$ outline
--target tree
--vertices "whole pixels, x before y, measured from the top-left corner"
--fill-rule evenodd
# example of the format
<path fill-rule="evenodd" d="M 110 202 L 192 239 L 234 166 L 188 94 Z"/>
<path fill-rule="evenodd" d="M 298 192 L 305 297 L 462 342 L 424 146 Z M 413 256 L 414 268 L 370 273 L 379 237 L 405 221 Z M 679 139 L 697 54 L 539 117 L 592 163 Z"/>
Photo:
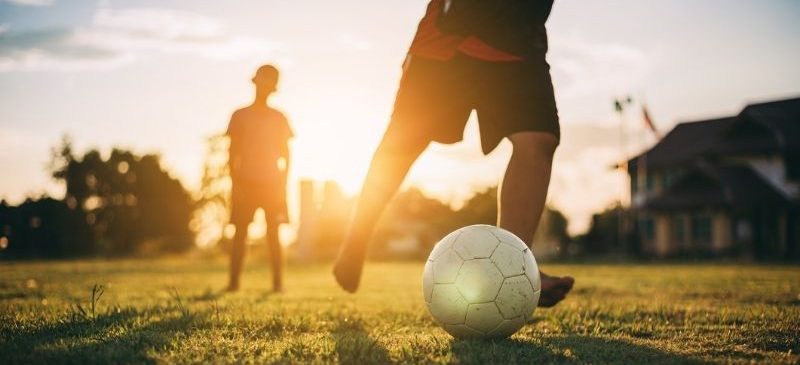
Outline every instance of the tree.
<path fill-rule="evenodd" d="M 427 256 L 435 243 L 448 233 L 462 227 L 475 224 L 484 224 L 495 225 L 497 217 L 497 188 L 493 187 L 476 193 L 458 210 L 454 210 L 448 205 L 438 200 L 426 196 L 418 189 L 412 188 L 397 195 L 387 209 L 380 222 L 375 238 L 375 253 L 380 256 L 389 256 L 387 244 L 390 240 L 412 235 L 418 243 L 418 256 L 423 258 Z M 545 207 L 534 241 L 539 252 L 552 255 L 563 251 L 570 240 L 567 230 L 567 218 L 560 212 L 551 207 Z"/>
<path fill-rule="evenodd" d="M 567 231 L 568 222 L 565 216 L 558 210 L 550 206 L 545 206 L 533 241 L 540 250 L 547 248 L 548 251 L 561 251 L 563 247 L 570 241 L 570 237 Z M 476 194 L 465 203 L 464 207 L 457 212 L 457 218 L 460 227 L 473 224 L 484 224 L 495 225 L 497 221 L 498 202 L 497 187 L 492 187 Z"/>
<path fill-rule="evenodd" d="M 618 204 L 607 208 L 603 211 L 592 216 L 591 226 L 585 234 L 578 237 L 577 242 L 579 248 L 582 253 L 591 254 L 626 253 L 625 248 L 620 246 L 621 239 L 620 235 L 619 222 L 620 217 L 625 215 L 626 211 Z M 633 241 L 630 237 L 628 241 Z"/>
<path fill-rule="evenodd" d="M 223 134 L 215 134 L 208 138 L 202 178 L 195 212 L 191 222 L 191 228 L 197 235 L 197 241 L 200 246 L 213 246 L 225 240 L 224 229 L 227 224 L 230 214 L 230 197 L 231 183 L 228 166 L 228 153 L 229 139 Z"/>
<path fill-rule="evenodd" d="M 194 207 L 193 199 L 178 180 L 172 177 L 161 166 L 159 156 L 150 154 L 139 156 L 129 151 L 114 149 L 106 159 L 96 150 L 90 150 L 80 157 L 74 154 L 70 140 L 66 137 L 60 146 L 54 150 L 51 166 L 52 176 L 66 185 L 65 203 L 86 213 L 86 220 L 97 239 L 101 253 L 113 255 L 124 255 L 142 251 L 155 252 L 179 252 L 187 249 L 193 245 L 193 235 L 189 228 L 189 223 Z"/>
<path fill-rule="evenodd" d="M 420 190 L 416 188 L 411 188 L 396 195 L 387 208 L 380 221 L 376 230 L 375 241 L 375 246 L 373 250 L 375 256 L 389 256 L 394 254 L 389 251 L 388 243 L 392 240 L 411 236 L 416 242 L 415 255 L 422 258 L 426 257 L 436 242 L 442 237 L 457 227 L 453 214 L 453 210 L 446 204 L 436 199 L 428 197 Z"/>
<path fill-rule="evenodd" d="M 95 249 L 95 241 L 82 211 L 70 207 L 62 201 L 46 197 L 38 199 L 29 199 L 17 207 L 10 206 L 5 202 L 0 202 L 0 247 L 3 257 L 22 258 L 61 258 L 91 255 Z"/>

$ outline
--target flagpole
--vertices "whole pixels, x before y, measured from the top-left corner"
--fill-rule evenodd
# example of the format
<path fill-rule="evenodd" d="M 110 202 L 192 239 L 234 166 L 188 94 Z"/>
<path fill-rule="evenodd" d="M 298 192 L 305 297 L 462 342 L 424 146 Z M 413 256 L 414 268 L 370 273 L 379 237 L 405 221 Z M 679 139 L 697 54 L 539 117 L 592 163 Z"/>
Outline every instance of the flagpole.
<path fill-rule="evenodd" d="M 619 194 L 618 227 L 618 244 L 623 249 L 627 246 L 627 242 L 625 228 L 625 209 L 624 204 L 626 191 L 630 182 L 625 177 L 628 173 L 628 167 L 626 145 L 626 138 L 624 118 L 625 109 L 632 103 L 632 98 L 629 96 L 626 97 L 614 100 L 614 108 L 618 115 L 619 123 L 619 129 L 620 153 L 621 157 L 619 165 L 622 175 L 622 185 Z"/>

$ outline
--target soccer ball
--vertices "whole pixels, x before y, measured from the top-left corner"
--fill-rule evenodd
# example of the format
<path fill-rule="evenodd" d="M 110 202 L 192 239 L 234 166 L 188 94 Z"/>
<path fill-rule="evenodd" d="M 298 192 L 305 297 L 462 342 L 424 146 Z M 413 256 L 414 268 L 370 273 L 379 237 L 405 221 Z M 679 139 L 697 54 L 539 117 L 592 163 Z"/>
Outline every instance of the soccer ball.
<path fill-rule="evenodd" d="M 448 333 L 457 338 L 505 338 L 519 330 L 531 317 L 539 299 L 541 286 L 538 266 L 530 250 L 518 237 L 506 230 L 488 225 L 474 225 L 461 228 L 447 235 L 435 245 L 424 268 L 423 281 L 423 292 L 428 309 L 434 318 Z"/>

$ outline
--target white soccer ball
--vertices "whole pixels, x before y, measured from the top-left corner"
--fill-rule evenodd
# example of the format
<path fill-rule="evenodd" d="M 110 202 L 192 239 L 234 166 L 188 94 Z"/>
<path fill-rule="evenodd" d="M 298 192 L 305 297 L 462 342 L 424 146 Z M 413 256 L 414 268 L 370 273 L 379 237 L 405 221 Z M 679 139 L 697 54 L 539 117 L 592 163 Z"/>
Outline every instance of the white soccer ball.
<path fill-rule="evenodd" d="M 507 337 L 518 331 L 531 317 L 539 299 L 541 286 L 538 266 L 531 252 L 521 239 L 508 231 L 494 226 L 484 225 L 472 225 L 457 230 L 447 235 L 435 245 L 424 268 L 423 290 L 428 309 L 434 318 L 448 333 L 457 338 Z"/>

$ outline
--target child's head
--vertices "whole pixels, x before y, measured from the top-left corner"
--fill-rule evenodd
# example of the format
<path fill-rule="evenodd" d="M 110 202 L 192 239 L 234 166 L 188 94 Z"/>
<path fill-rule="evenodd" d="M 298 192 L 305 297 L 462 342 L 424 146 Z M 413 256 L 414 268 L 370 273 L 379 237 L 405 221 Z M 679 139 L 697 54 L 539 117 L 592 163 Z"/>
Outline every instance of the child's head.
<path fill-rule="evenodd" d="M 264 65 L 259 67 L 255 75 L 252 80 L 256 87 L 257 92 L 265 94 L 270 94 L 276 91 L 279 75 L 277 68 L 271 65 Z"/>

